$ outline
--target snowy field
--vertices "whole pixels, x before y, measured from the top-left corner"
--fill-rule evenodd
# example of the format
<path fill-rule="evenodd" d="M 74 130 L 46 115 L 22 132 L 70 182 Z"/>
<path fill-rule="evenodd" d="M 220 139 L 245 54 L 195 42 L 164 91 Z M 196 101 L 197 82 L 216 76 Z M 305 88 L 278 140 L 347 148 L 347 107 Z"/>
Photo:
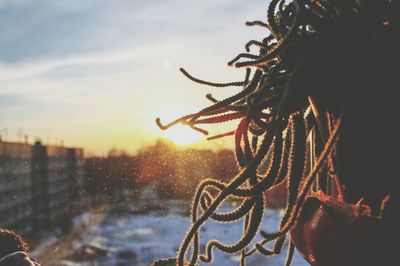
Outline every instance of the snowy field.
<path fill-rule="evenodd" d="M 72 242 L 71 247 L 73 254 L 70 258 L 59 262 L 62 265 L 67 266 L 78 265 L 87 266 L 91 265 L 106 266 L 116 265 L 121 266 L 129 265 L 146 266 L 151 264 L 154 260 L 176 256 L 177 249 L 190 224 L 186 209 L 175 202 L 164 202 L 164 207 L 158 208 L 153 207 L 139 211 L 135 210 L 127 211 L 110 211 L 98 225 L 91 226 L 87 232 Z M 210 239 L 217 239 L 232 244 L 240 238 L 242 231 L 242 222 L 223 224 L 208 221 L 201 231 L 202 246 Z M 284 265 L 286 254 L 286 244 L 281 255 L 268 258 L 255 254 L 247 259 L 247 265 Z M 239 254 L 225 254 L 215 249 L 213 263 L 202 265 L 239 265 Z M 281 212 L 276 210 L 267 210 L 263 223 L 261 227 L 269 232 L 277 229 Z M 292 265 L 297 266 L 308 265 L 299 254 L 295 253 Z M 220 211 L 228 210 L 228 207 L 224 207 Z"/>

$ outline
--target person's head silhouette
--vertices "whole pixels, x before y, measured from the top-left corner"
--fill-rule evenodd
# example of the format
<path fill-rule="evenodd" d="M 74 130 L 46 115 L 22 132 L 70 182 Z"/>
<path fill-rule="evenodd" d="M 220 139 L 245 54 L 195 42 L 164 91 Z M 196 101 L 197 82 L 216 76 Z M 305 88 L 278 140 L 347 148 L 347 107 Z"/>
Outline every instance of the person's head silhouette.
<path fill-rule="evenodd" d="M 13 231 L 5 229 L 0 229 L 0 266 L 41 266 L 38 263 L 30 258 L 27 253 L 29 251 L 29 247 L 25 240 L 20 236 Z"/>

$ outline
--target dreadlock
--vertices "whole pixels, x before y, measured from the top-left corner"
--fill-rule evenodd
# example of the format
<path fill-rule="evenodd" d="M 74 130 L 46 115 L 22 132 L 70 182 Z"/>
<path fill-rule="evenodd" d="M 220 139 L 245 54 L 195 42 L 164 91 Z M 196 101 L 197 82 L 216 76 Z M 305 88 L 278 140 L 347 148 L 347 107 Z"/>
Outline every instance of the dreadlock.
<path fill-rule="evenodd" d="M 240 252 L 243 266 L 247 257 L 258 251 L 267 256 L 279 254 L 290 230 L 300 215 L 304 201 L 311 191 L 320 191 L 332 195 L 333 190 L 330 184 L 335 184 L 339 199 L 344 196 L 337 175 L 335 150 L 340 132 L 343 113 L 343 97 L 346 93 L 338 81 L 324 80 L 324 66 L 328 65 L 329 75 L 335 73 L 343 79 L 349 76 L 355 65 L 346 66 L 346 61 L 360 44 L 378 42 L 387 35 L 399 35 L 400 21 L 400 1 L 384 0 L 272 0 L 267 11 L 267 21 L 245 22 L 249 26 L 261 26 L 267 30 L 267 37 L 260 41 L 252 40 L 245 45 L 246 53 L 241 53 L 231 60 L 227 65 L 246 69 L 245 79 L 241 81 L 222 83 L 208 82 L 194 77 L 181 67 L 181 72 L 194 82 L 215 87 L 239 86 L 243 88 L 236 94 L 220 101 L 210 95 L 206 96 L 213 104 L 194 114 L 187 115 L 165 125 L 157 118 L 156 122 L 162 130 L 180 123 L 206 134 L 205 130 L 198 127 L 199 124 L 212 124 L 241 119 L 236 130 L 215 136 L 210 139 L 234 135 L 236 157 L 240 172 L 229 182 L 223 182 L 216 179 L 206 179 L 198 187 L 192 205 L 192 224 L 185 236 L 176 258 L 165 260 L 180 265 L 196 265 L 198 261 L 211 262 L 213 248 L 230 253 Z M 286 182 L 287 190 L 287 202 L 279 230 L 273 233 L 260 232 L 264 239 L 248 249 L 259 228 L 266 204 L 263 194 Z M 199 253 L 200 228 L 209 218 L 221 222 L 244 221 L 242 237 L 233 245 L 228 245 L 216 240 L 208 241 L 204 254 Z M 241 202 L 238 208 L 228 213 L 217 213 L 218 207 L 229 198 L 235 198 Z M 294 243 L 290 239 L 286 265 L 290 265 L 294 249 Z M 267 169 L 265 174 L 260 173 L 260 166 L 266 157 Z M 251 45 L 259 47 L 259 54 L 249 54 Z M 274 249 L 270 250 L 263 245 L 275 240 Z M 332 61 L 323 62 L 325 56 Z M 188 252 L 192 257 L 187 260 Z M 332 53 L 339 54 L 337 58 Z"/>

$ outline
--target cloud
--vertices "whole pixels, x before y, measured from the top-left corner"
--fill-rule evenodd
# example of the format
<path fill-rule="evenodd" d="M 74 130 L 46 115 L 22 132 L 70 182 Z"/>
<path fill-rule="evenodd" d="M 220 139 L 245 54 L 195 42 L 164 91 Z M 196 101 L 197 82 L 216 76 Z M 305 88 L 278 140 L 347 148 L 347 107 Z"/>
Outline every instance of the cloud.
<path fill-rule="evenodd" d="M 174 36 L 186 36 L 193 38 L 219 32 L 223 28 L 236 27 L 244 22 L 243 18 L 253 10 L 256 2 L 219 0 L 211 1 L 186 1 L 180 0 L 160 1 L 156 0 L 144 1 L 135 0 L 103 1 L 58 0 L 36 1 L 7 1 L 1 10 L 0 20 L 2 27 L 0 34 L 0 61 L 7 63 L 13 63 L 22 61 L 89 53 L 109 50 L 110 48 L 119 49 L 124 49 L 154 42 Z"/>

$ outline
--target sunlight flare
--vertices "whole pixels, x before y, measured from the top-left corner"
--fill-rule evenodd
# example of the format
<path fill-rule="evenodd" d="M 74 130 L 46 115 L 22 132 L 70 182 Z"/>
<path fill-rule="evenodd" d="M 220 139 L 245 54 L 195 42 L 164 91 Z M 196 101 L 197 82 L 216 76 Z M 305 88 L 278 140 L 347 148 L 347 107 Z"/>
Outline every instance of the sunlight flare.
<path fill-rule="evenodd" d="M 173 127 L 168 130 L 164 131 L 162 131 L 160 135 L 174 142 L 175 144 L 183 146 L 194 144 L 199 141 L 203 140 L 204 139 L 204 135 L 186 126 L 180 125 L 176 125 L 178 126 Z"/>

